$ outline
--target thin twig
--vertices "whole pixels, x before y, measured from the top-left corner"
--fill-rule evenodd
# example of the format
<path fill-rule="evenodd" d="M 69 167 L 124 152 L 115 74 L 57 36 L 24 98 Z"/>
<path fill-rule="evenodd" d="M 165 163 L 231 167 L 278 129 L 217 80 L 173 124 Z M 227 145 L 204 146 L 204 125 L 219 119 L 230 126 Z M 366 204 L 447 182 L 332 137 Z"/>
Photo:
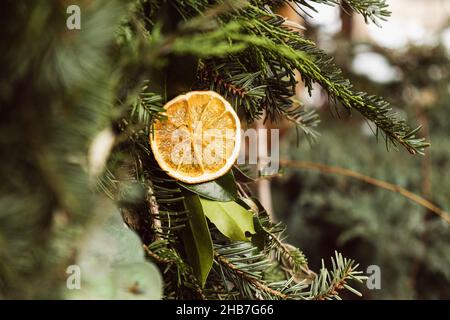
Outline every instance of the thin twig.
<path fill-rule="evenodd" d="M 276 236 L 271 234 L 272 239 L 275 241 L 280 249 L 282 255 L 284 255 L 288 259 L 292 261 L 295 261 L 289 249 L 287 244 L 283 242 L 277 237 Z M 305 263 L 301 265 L 300 264 L 299 268 L 303 273 L 309 277 L 311 276 L 315 276 L 315 273 L 311 270 L 309 268 L 307 263 Z"/>
<path fill-rule="evenodd" d="M 145 245 L 143 245 L 144 250 L 149 257 L 153 259 L 156 263 L 161 264 L 171 264 L 176 263 L 170 259 L 161 257 L 157 254 L 155 253 L 151 250 Z"/>
<path fill-rule="evenodd" d="M 231 270 L 243 278 L 247 281 L 251 283 L 257 288 L 268 293 L 278 297 L 282 299 L 287 299 L 287 295 L 282 293 L 282 292 L 275 290 L 269 287 L 265 284 L 261 282 L 257 279 L 251 276 L 247 273 L 241 270 L 237 267 L 231 262 L 227 259 L 216 252 L 214 252 L 214 255 L 217 260 Z"/>
<path fill-rule="evenodd" d="M 402 195 L 412 201 L 426 208 L 439 216 L 448 223 L 450 223 L 450 214 L 424 198 L 398 185 L 370 177 L 348 169 L 340 167 L 329 166 L 324 164 L 305 161 L 291 161 L 288 160 L 280 162 L 282 166 L 298 169 L 309 169 L 327 173 L 336 174 L 343 176 L 350 177 L 364 182 Z"/>

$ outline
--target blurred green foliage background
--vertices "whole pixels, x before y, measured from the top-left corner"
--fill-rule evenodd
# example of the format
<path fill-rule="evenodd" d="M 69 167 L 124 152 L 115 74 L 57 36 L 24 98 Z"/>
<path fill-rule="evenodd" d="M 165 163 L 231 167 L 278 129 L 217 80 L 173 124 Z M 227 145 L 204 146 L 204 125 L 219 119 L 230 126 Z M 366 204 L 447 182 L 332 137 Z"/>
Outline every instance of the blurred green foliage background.
<path fill-rule="evenodd" d="M 378 265 L 381 269 L 381 290 L 369 290 L 364 286 L 360 287 L 366 299 L 450 299 L 450 229 L 448 223 L 435 214 L 407 199 L 398 193 L 387 191 L 351 178 L 309 170 L 293 170 L 286 167 L 284 175 L 272 181 L 276 218 L 287 223 L 290 242 L 304 249 L 306 256 L 317 257 L 329 255 L 336 248 L 360 262 L 363 269 L 370 265 Z M 382 138 L 377 144 L 369 124 L 357 115 L 349 116 L 343 113 L 339 115 L 341 121 L 336 121 L 337 114 L 331 115 L 328 109 L 333 107 L 326 104 L 319 110 L 322 122 L 319 128 L 321 135 L 318 143 L 310 147 L 305 141 L 298 149 L 289 147 L 296 143 L 294 134 L 283 142 L 285 153 L 281 158 L 299 161 L 310 161 L 345 168 L 401 186 L 430 200 L 448 212 L 450 208 L 450 58 L 450 53 L 441 42 L 421 46 L 411 45 L 401 50 L 391 50 L 372 44 L 355 42 L 338 35 L 333 40 L 339 65 L 350 66 L 358 51 L 370 52 L 380 56 L 401 75 L 382 84 L 355 73 L 350 67 L 345 70 L 359 89 L 376 93 L 385 97 L 412 122 L 418 120 L 432 145 L 425 156 L 412 157 L 408 154 L 394 150 L 387 152 Z M 320 261 L 309 261 L 313 268 L 320 267 Z"/>

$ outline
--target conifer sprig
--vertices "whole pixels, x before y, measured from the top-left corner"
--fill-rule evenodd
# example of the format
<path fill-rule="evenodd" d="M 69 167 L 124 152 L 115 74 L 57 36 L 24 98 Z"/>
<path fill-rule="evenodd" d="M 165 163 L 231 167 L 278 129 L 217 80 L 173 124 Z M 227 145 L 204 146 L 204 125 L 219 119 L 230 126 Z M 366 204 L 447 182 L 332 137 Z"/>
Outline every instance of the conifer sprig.
<path fill-rule="evenodd" d="M 296 109 L 291 98 L 295 93 L 296 78 L 295 70 L 299 71 L 302 79 L 308 91 L 312 91 L 314 83 L 318 83 L 329 95 L 332 100 L 341 104 L 349 111 L 355 110 L 374 123 L 377 129 L 374 133 L 384 135 L 387 148 L 402 145 L 412 154 L 423 154 L 423 149 L 429 146 L 425 139 L 416 137 L 420 128 L 412 129 L 390 106 L 383 98 L 354 90 L 353 85 L 342 75 L 342 71 L 336 66 L 332 58 L 321 50 L 311 41 L 306 39 L 286 23 L 286 19 L 274 13 L 268 8 L 249 4 L 241 8 L 232 9 L 232 13 L 222 13 L 210 18 L 221 26 L 219 29 L 180 36 L 177 41 L 169 45 L 170 51 L 176 54 L 190 54 L 202 57 L 210 56 L 201 66 L 198 76 L 202 81 L 201 85 L 214 89 L 227 96 L 237 108 L 244 108 L 249 122 L 261 117 L 264 110 L 269 119 L 276 120 L 281 116 L 298 122 L 301 128 L 312 128 L 303 132 L 311 137 L 316 135 L 313 127 L 317 125 L 316 118 L 297 105 Z M 210 24 L 210 20 L 206 19 L 203 23 Z"/>
<path fill-rule="evenodd" d="M 386 0 L 277 0 L 273 1 L 266 1 L 275 4 L 285 3 L 295 10 L 299 8 L 301 12 L 310 17 L 314 17 L 311 12 L 317 12 L 315 5 L 322 4 L 333 6 L 339 5 L 344 6 L 345 4 L 347 8 L 362 15 L 367 23 L 369 20 L 378 25 L 379 25 L 379 20 L 385 21 L 391 14 L 387 6 Z"/>

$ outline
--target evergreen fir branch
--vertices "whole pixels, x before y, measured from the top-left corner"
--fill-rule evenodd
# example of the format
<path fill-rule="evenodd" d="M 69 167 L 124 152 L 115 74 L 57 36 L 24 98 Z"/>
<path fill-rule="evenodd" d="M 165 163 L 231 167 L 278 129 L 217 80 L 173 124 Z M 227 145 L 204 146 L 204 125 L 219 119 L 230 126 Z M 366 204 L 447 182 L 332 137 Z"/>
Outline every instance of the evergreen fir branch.
<path fill-rule="evenodd" d="M 246 112 L 248 123 L 261 118 L 264 109 L 268 118 L 273 121 L 284 117 L 295 123 L 298 129 L 304 133 L 309 141 L 313 141 L 319 134 L 312 128 L 318 124 L 318 118 L 312 110 L 306 111 L 299 103 L 293 103 L 291 99 L 295 92 L 296 79 L 291 69 L 286 69 L 286 65 L 281 64 L 275 59 L 268 57 L 267 62 L 258 60 L 266 58 L 259 48 L 251 46 L 243 51 L 249 44 L 237 42 L 230 46 L 229 39 L 238 36 L 242 31 L 241 21 L 230 21 L 208 32 L 188 34 L 185 26 L 180 31 L 176 31 L 178 37 L 168 36 L 166 41 L 159 45 L 166 48 L 163 52 L 169 51 L 178 54 L 193 54 L 201 57 L 207 52 L 208 59 L 200 63 L 199 76 L 200 82 L 199 87 L 214 90 L 222 94 L 231 101 L 234 106 L 243 106 Z M 210 18 L 197 18 L 205 24 L 211 23 L 211 19 L 215 15 L 204 14 Z M 192 27 L 192 21 L 188 21 L 188 31 Z M 216 53 L 220 56 L 216 59 L 211 59 Z M 216 11 L 214 7 L 208 11 Z M 199 23 L 194 23 L 197 28 Z"/>
<path fill-rule="evenodd" d="M 158 213 L 153 215 L 153 218 L 159 222 L 153 225 L 159 227 L 154 230 L 160 238 L 173 240 L 177 239 L 177 231 L 185 227 L 188 220 L 187 215 L 188 212 L 184 204 L 184 198 L 179 187 L 169 178 L 151 177 L 151 182 L 153 186 L 155 200 L 158 206 Z"/>
<path fill-rule="evenodd" d="M 167 247 L 169 243 L 167 240 L 158 240 L 146 246 L 146 245 L 143 246 L 145 251 L 151 259 L 153 259 L 156 263 L 161 264 L 169 265 L 175 263 L 180 266 L 183 270 L 189 268 L 184 262 L 178 255 L 177 253 Z M 181 283 L 181 278 L 180 281 Z"/>
<path fill-rule="evenodd" d="M 131 116 L 135 115 L 135 120 L 140 123 L 143 122 L 146 126 L 134 128 L 132 123 L 123 122 L 120 129 L 127 139 L 122 152 L 128 152 L 132 162 L 130 170 L 135 179 L 144 185 L 152 192 L 146 195 L 146 201 L 144 205 L 145 211 L 150 217 L 154 240 L 169 240 L 174 243 L 178 238 L 176 232 L 185 227 L 187 220 L 187 211 L 184 204 L 184 198 L 178 185 L 173 178 L 170 178 L 164 171 L 160 169 L 154 158 L 149 145 L 149 134 L 150 128 L 154 120 L 163 116 L 162 100 L 160 96 L 147 91 L 147 85 L 144 85 L 143 89 L 136 102 L 131 110 Z"/>
<path fill-rule="evenodd" d="M 97 186 L 98 190 L 102 192 L 106 195 L 112 200 L 116 200 L 116 196 L 115 195 L 117 192 L 118 185 L 118 181 L 113 174 L 107 167 L 102 174 L 97 179 Z"/>
<path fill-rule="evenodd" d="M 310 10 L 317 13 L 317 10 L 314 6 L 314 4 L 323 4 L 332 6 L 341 5 L 345 4 L 353 11 L 358 13 L 362 15 L 367 23 L 370 20 L 377 25 L 379 25 L 379 20 L 385 21 L 391 14 L 388 8 L 388 5 L 385 0 L 277 0 L 268 2 L 278 4 L 284 3 L 288 4 L 295 11 L 297 7 L 305 14 L 310 17 L 312 17 L 310 13 L 306 10 Z"/>
<path fill-rule="evenodd" d="M 314 129 L 319 125 L 320 121 L 319 116 L 315 110 L 311 109 L 306 109 L 301 103 L 301 102 L 294 98 L 292 98 L 292 107 L 286 111 L 286 119 L 290 120 L 296 124 L 297 133 L 301 130 L 305 136 L 310 144 L 314 143 L 320 135 L 320 133 Z"/>
<path fill-rule="evenodd" d="M 271 230 L 263 229 L 270 234 L 269 243 L 264 244 L 264 250 L 260 251 L 249 242 L 233 242 L 225 244 L 215 244 L 215 259 L 220 267 L 220 272 L 224 274 L 225 278 L 236 286 L 241 294 L 245 293 L 244 298 L 271 299 L 339 299 L 338 290 L 345 289 L 359 295 L 355 289 L 348 285 L 349 281 L 361 282 L 367 277 L 361 276 L 362 272 L 357 270 L 358 266 L 351 260 L 344 258 L 336 252 L 335 256 L 332 260 L 333 269 L 329 272 L 324 266 L 318 275 L 311 271 L 307 266 L 305 257 L 299 250 L 282 242 L 276 235 L 285 229 L 278 224 L 274 224 Z M 264 272 L 270 268 L 272 264 L 267 255 L 265 250 L 274 250 L 280 262 L 284 260 L 292 263 L 287 267 L 291 269 L 289 280 L 269 282 L 264 279 Z M 263 225 L 267 225 L 267 217 L 262 214 Z M 306 276 L 298 276 L 299 270 Z"/>
<path fill-rule="evenodd" d="M 275 118 L 281 113 L 286 113 L 286 109 L 291 106 L 291 102 L 287 102 L 287 96 L 294 90 L 287 88 L 296 84 L 293 70 L 298 69 L 306 86 L 310 92 L 314 82 L 319 83 L 329 94 L 332 99 L 339 102 L 349 110 L 356 110 L 373 122 L 385 137 L 387 147 L 402 144 L 411 154 L 422 153 L 423 149 L 430 145 L 422 139 L 414 137 L 418 129 L 411 130 L 404 120 L 392 111 L 389 104 L 384 99 L 361 92 L 354 92 L 351 83 L 341 75 L 341 70 L 334 64 L 333 60 L 311 42 L 284 25 L 285 19 L 268 11 L 251 6 L 241 10 L 237 18 L 231 17 L 231 22 L 225 22 L 219 30 L 215 30 L 212 34 L 205 34 L 179 39 L 179 45 L 172 48 L 175 52 L 196 54 L 201 56 L 212 49 L 229 45 L 229 41 L 233 41 L 232 50 L 221 50 L 220 56 L 233 60 L 242 56 L 246 57 L 247 62 L 242 58 L 238 61 L 242 65 L 243 73 L 254 74 L 260 71 L 263 79 L 259 84 L 254 78 L 250 84 L 266 86 L 265 95 L 262 106 L 268 112 L 268 117 Z M 261 115 L 257 107 L 251 108 L 252 104 L 245 107 L 250 111 L 250 120 Z M 240 91 L 235 92 L 234 96 L 239 96 Z M 209 57 L 215 56 L 213 51 Z"/>
<path fill-rule="evenodd" d="M 183 19 L 187 21 L 194 17 L 198 15 L 202 15 L 211 7 L 211 2 L 207 0 L 178 0 L 176 1 L 170 1 L 170 6 L 176 10 L 180 15 Z M 164 1 L 161 1 L 163 4 L 168 2 Z M 223 1 L 216 2 L 219 3 Z"/>
<path fill-rule="evenodd" d="M 344 258 L 340 254 L 336 253 L 336 257 L 332 258 L 333 270 L 329 271 L 323 267 L 319 275 L 314 277 L 311 285 L 308 285 L 305 280 L 297 281 L 292 277 L 287 280 L 272 282 L 268 282 L 262 278 L 262 271 L 268 268 L 269 264 L 265 255 L 256 253 L 257 251 L 250 243 L 233 243 L 225 246 L 216 246 L 216 250 L 214 254 L 216 260 L 227 280 L 232 282 L 239 291 L 241 298 L 266 299 L 339 299 L 338 292 L 340 290 L 345 289 L 359 295 L 358 291 L 348 285 L 348 281 L 354 281 L 361 282 L 367 277 L 361 276 L 362 271 L 357 271 L 358 265 L 354 265 L 354 261 Z"/>
<path fill-rule="evenodd" d="M 304 280 L 297 282 L 293 276 L 287 280 L 271 282 L 264 279 L 265 272 L 271 268 L 272 264 L 269 260 L 266 253 L 260 251 L 250 243 L 246 242 L 233 242 L 225 245 L 215 245 L 215 259 L 220 269 L 218 272 L 224 274 L 225 278 L 237 288 L 241 298 L 248 299 L 304 299 L 308 286 Z"/>
<path fill-rule="evenodd" d="M 120 152 L 125 159 L 121 166 L 130 172 L 130 178 L 143 185 L 145 189 L 150 191 L 146 196 L 145 201 L 135 214 L 139 216 L 143 214 L 140 210 L 144 210 L 144 214 L 152 220 L 151 226 L 153 233 L 154 239 L 164 239 L 172 241 L 176 241 L 177 237 L 177 231 L 185 227 L 187 220 L 187 211 L 184 204 L 184 199 L 181 190 L 175 180 L 167 175 L 164 171 L 160 169 L 153 157 L 149 144 L 148 128 L 142 128 L 137 131 L 127 129 L 133 124 L 122 123 L 121 130 L 121 134 L 126 136 L 126 142 L 119 147 Z"/>
<path fill-rule="evenodd" d="M 200 58 L 221 57 L 230 54 L 241 52 L 246 48 L 246 43 L 238 43 L 231 45 L 228 41 L 226 35 L 239 34 L 241 27 L 238 23 L 232 22 L 221 26 L 221 29 L 196 34 L 184 37 L 178 37 L 174 39 L 172 43 L 169 42 L 172 51 L 179 55 L 191 54 Z"/>
<path fill-rule="evenodd" d="M 281 240 L 275 237 L 274 236 L 273 241 L 277 244 L 274 246 L 277 260 L 281 262 L 283 267 L 290 272 L 292 276 L 296 275 L 299 273 L 303 273 L 307 276 L 311 276 L 313 273 L 308 267 L 306 256 L 299 249 L 281 241 Z"/>
<path fill-rule="evenodd" d="M 262 278 L 263 272 L 270 264 L 266 259 L 265 256 L 260 254 L 252 255 L 255 251 L 257 249 L 248 243 L 235 243 L 229 246 L 216 247 L 214 254 L 216 260 L 225 270 L 230 280 L 238 287 L 240 292 L 244 292 L 248 295 L 247 298 L 273 298 L 286 299 L 287 295 L 279 291 L 273 289 L 265 283 Z"/>
<path fill-rule="evenodd" d="M 262 116 L 262 109 L 259 107 L 264 99 L 266 86 L 265 84 L 261 83 L 261 71 L 252 72 L 237 59 L 223 59 L 211 60 L 204 61 L 200 66 L 199 75 L 199 86 L 221 93 L 224 97 L 228 99 L 235 108 L 239 106 L 243 107 L 249 122 Z"/>
<path fill-rule="evenodd" d="M 157 240 L 148 245 L 144 245 L 144 250 L 150 259 L 163 267 L 163 273 L 165 274 L 172 273 L 171 277 L 168 278 L 165 284 L 166 290 L 166 298 L 171 298 L 171 291 L 184 287 L 192 288 L 199 298 L 203 300 L 207 300 L 204 290 L 201 287 L 193 273 L 192 269 L 182 258 L 175 249 L 169 248 L 170 243 L 166 240 Z M 175 278 L 175 283 L 170 283 L 170 278 Z M 172 297 L 176 299 L 176 296 Z"/>
<path fill-rule="evenodd" d="M 283 235 L 287 228 L 281 223 L 273 223 L 261 203 L 256 199 L 250 199 L 248 194 L 243 190 L 241 189 L 242 196 L 254 203 L 253 211 L 256 211 L 255 220 L 257 233 L 255 243 L 259 243 L 258 247 L 260 247 L 262 240 L 264 248 L 261 251 L 268 254 L 277 261 L 280 267 L 291 277 L 298 283 L 303 279 L 312 277 L 316 274 L 309 269 L 306 257 L 298 248 L 284 242 Z M 261 235 L 263 239 L 259 238 Z"/>
<path fill-rule="evenodd" d="M 348 110 L 356 110 L 374 123 L 380 131 L 384 133 L 387 147 L 392 144 L 395 148 L 397 143 L 403 145 L 411 154 L 422 153 L 423 148 L 430 146 L 421 138 L 415 138 L 418 129 L 411 130 L 404 120 L 400 118 L 398 114 L 393 112 L 388 102 L 381 98 L 362 92 L 353 93 L 351 83 L 341 75 L 341 70 L 333 63 L 333 59 L 320 50 L 310 41 L 306 40 L 297 33 L 282 26 L 285 19 L 266 12 L 262 16 L 263 11 L 254 7 L 254 14 L 246 13 L 250 16 L 245 24 L 246 34 L 229 35 L 232 40 L 241 41 L 261 49 L 265 55 L 285 64 L 285 70 L 291 70 L 298 69 L 307 88 L 311 91 L 313 82 L 319 83 L 329 94 L 333 100 L 337 100 Z M 258 19 L 253 18 L 255 13 L 261 14 Z M 263 57 L 266 63 L 268 58 Z"/>
<path fill-rule="evenodd" d="M 281 299 L 286 299 L 287 295 L 268 286 L 262 281 L 250 276 L 249 274 L 241 270 L 227 259 L 226 258 L 215 253 L 215 256 L 219 263 L 220 263 L 226 267 L 231 271 L 235 273 L 235 274 L 254 286 L 256 289 Z"/>
<path fill-rule="evenodd" d="M 354 11 L 362 15 L 367 23 L 369 19 L 379 27 L 379 20 L 385 21 L 391 16 L 391 12 L 387 3 L 386 0 L 344 0 L 345 3 Z"/>
<path fill-rule="evenodd" d="M 324 262 L 322 259 L 322 267 L 319 274 L 311 285 L 308 298 L 309 299 L 321 300 L 340 299 L 338 293 L 339 290 L 346 289 L 359 296 L 362 294 L 347 284 L 350 279 L 361 283 L 368 278 L 361 275 L 363 271 L 357 271 L 358 264 L 356 264 L 353 260 L 345 258 L 339 253 L 335 251 L 335 257 L 331 258 L 333 269 L 330 271 L 325 268 Z"/>
<path fill-rule="evenodd" d="M 310 277 L 313 273 L 309 268 L 305 255 L 298 249 L 284 242 L 283 234 L 287 228 L 281 223 L 272 223 L 262 207 L 259 204 L 258 220 L 261 228 L 260 232 L 264 232 L 265 242 L 265 250 L 268 252 L 273 252 L 275 258 L 283 268 L 286 271 L 293 277 L 302 273 L 308 277 Z"/>
<path fill-rule="evenodd" d="M 231 55 L 226 58 L 205 60 L 200 66 L 199 73 L 199 87 L 213 90 L 220 93 L 229 100 L 234 107 L 243 107 L 248 122 L 252 122 L 262 117 L 264 111 L 266 111 L 266 117 L 273 122 L 285 118 L 294 123 L 298 129 L 304 133 L 309 142 L 313 142 L 319 135 L 315 128 L 320 121 L 317 114 L 314 110 L 307 110 L 298 100 L 294 98 L 296 81 L 294 75 L 286 71 L 275 71 L 282 68 L 277 61 L 271 61 L 266 70 L 259 70 L 260 66 L 256 59 L 248 59 L 248 56 L 257 56 L 258 52 L 247 52 L 256 50 L 251 48 L 240 55 Z"/>
<path fill-rule="evenodd" d="M 148 92 L 148 80 L 144 85 L 138 97 L 132 106 L 131 115 L 132 119 L 134 116 L 138 122 L 142 124 L 145 128 L 149 128 L 154 119 L 161 118 L 165 108 L 162 107 L 162 97 L 159 95 L 152 92 Z"/>

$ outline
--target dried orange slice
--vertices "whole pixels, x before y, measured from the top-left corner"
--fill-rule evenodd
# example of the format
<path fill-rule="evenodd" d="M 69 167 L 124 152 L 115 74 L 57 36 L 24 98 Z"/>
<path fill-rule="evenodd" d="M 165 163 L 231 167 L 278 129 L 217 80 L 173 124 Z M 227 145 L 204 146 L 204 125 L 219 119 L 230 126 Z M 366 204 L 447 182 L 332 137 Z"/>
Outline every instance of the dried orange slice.
<path fill-rule="evenodd" d="M 240 131 L 241 127 L 239 119 L 236 113 L 229 103 L 220 95 L 212 91 L 194 91 L 177 97 L 170 101 L 164 106 L 166 118 L 155 121 L 150 138 L 151 148 L 159 165 L 170 176 L 178 180 L 188 183 L 198 183 L 213 180 L 225 174 L 231 167 L 236 160 L 240 149 L 241 135 Z"/>

